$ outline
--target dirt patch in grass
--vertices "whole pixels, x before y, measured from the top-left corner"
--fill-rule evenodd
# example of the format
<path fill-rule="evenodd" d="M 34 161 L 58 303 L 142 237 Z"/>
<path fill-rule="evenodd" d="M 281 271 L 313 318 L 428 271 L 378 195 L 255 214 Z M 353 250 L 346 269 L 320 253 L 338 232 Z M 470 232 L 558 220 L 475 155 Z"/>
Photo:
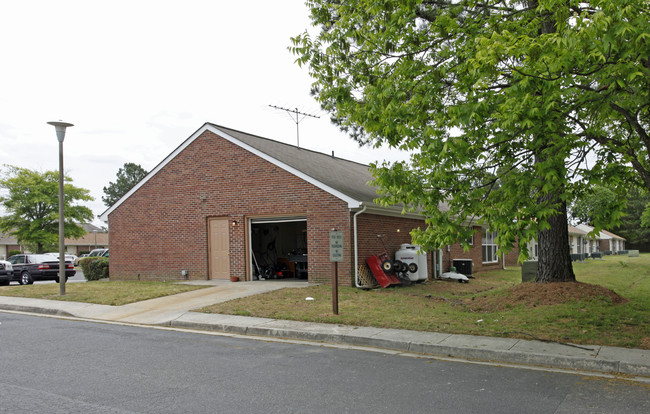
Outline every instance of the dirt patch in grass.
<path fill-rule="evenodd" d="M 552 283 L 524 283 L 508 288 L 497 297 L 491 296 L 464 299 L 464 303 L 481 312 L 494 312 L 512 308 L 518 306 L 530 307 L 558 305 L 576 301 L 585 301 L 604 300 L 616 304 L 622 304 L 628 301 L 613 291 L 602 286 L 578 282 L 556 282 Z"/>
<path fill-rule="evenodd" d="M 650 349 L 650 336 L 648 336 L 640 340 L 640 348 L 645 349 Z"/>

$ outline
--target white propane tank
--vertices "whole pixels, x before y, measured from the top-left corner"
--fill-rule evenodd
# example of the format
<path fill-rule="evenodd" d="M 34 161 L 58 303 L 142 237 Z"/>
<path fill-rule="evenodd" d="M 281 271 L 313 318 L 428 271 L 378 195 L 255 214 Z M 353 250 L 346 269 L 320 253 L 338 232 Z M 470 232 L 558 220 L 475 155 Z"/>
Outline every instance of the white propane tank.
<path fill-rule="evenodd" d="M 408 244 L 402 244 L 399 249 L 395 254 L 395 260 L 398 260 L 406 264 L 414 263 L 414 264 L 418 265 L 418 269 L 415 273 L 407 272 L 406 274 L 410 281 L 414 282 L 419 280 L 419 268 L 417 252 L 415 246 Z"/>
<path fill-rule="evenodd" d="M 419 277 L 418 281 L 423 281 L 427 280 L 428 276 L 428 268 L 427 255 L 426 251 L 419 246 L 415 246 L 418 260 L 418 273 Z"/>

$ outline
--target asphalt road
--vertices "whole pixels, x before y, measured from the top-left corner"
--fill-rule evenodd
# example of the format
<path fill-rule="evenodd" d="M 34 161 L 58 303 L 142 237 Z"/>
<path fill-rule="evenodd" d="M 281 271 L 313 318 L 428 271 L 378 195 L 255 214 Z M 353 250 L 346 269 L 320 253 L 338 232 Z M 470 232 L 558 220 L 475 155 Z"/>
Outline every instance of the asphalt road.
<path fill-rule="evenodd" d="M 86 280 L 82 270 L 78 267 L 76 270 L 75 276 L 68 278 L 68 282 L 86 282 Z"/>
<path fill-rule="evenodd" d="M 120 413 L 127 412 L 150 413 L 342 413 L 349 412 L 396 413 L 649 413 L 648 385 L 615 380 L 604 380 L 557 373 L 397 356 L 365 351 L 252 340 L 203 334 L 41 317 L 0 312 L 0 412 L 23 413 Z"/>

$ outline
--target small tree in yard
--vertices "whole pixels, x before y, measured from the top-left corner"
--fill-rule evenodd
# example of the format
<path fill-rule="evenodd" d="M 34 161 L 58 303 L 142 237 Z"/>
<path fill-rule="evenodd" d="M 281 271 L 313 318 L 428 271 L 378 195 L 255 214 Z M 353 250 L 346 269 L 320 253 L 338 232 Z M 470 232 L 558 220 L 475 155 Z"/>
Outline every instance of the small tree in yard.
<path fill-rule="evenodd" d="M 467 223 L 476 220 L 497 233 L 496 241 L 504 251 L 537 238 L 539 245 L 538 282 L 575 280 L 568 248 L 567 204 L 596 184 L 606 185 L 623 197 L 624 182 L 635 182 L 650 189 L 650 24 L 648 0 L 385 0 L 308 0 L 312 23 L 320 29 L 315 37 L 305 33 L 291 40 L 299 64 L 309 66 L 313 81 L 313 93 L 339 126 L 360 143 L 413 151 L 410 161 L 371 165 L 383 204 L 403 204 L 405 209 L 422 211 L 428 227 L 414 231 L 414 241 L 431 249 L 470 237 Z M 613 221 L 622 209 L 610 204 Z M 520 259 L 527 257 L 527 249 L 521 249 Z"/>
<path fill-rule="evenodd" d="M 0 197 L 0 203 L 8 214 L 0 218 L 0 231 L 10 234 L 15 236 L 20 244 L 24 244 L 37 253 L 43 253 L 45 248 L 51 248 L 57 245 L 59 220 L 58 209 L 58 171 L 48 171 L 43 173 L 25 168 L 6 166 L 4 177 L 0 179 L 0 188 L 6 190 L 6 194 Z M 87 233 L 79 223 L 86 223 L 93 219 L 93 212 L 87 207 L 73 204 L 78 201 L 89 201 L 93 199 L 89 194 L 88 190 L 72 186 L 70 177 L 65 177 L 64 190 L 64 231 L 65 237 L 79 237 Z"/>

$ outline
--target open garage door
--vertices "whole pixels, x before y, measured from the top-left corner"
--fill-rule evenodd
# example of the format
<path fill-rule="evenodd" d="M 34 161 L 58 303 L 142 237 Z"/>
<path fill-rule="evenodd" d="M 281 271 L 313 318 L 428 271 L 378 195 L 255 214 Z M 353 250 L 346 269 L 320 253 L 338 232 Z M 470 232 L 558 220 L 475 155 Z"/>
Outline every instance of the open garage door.
<path fill-rule="evenodd" d="M 258 218 L 250 220 L 250 246 L 251 280 L 278 279 L 288 279 L 292 278 L 303 279 L 308 278 L 307 233 L 307 217 L 275 217 L 273 218 Z"/>

